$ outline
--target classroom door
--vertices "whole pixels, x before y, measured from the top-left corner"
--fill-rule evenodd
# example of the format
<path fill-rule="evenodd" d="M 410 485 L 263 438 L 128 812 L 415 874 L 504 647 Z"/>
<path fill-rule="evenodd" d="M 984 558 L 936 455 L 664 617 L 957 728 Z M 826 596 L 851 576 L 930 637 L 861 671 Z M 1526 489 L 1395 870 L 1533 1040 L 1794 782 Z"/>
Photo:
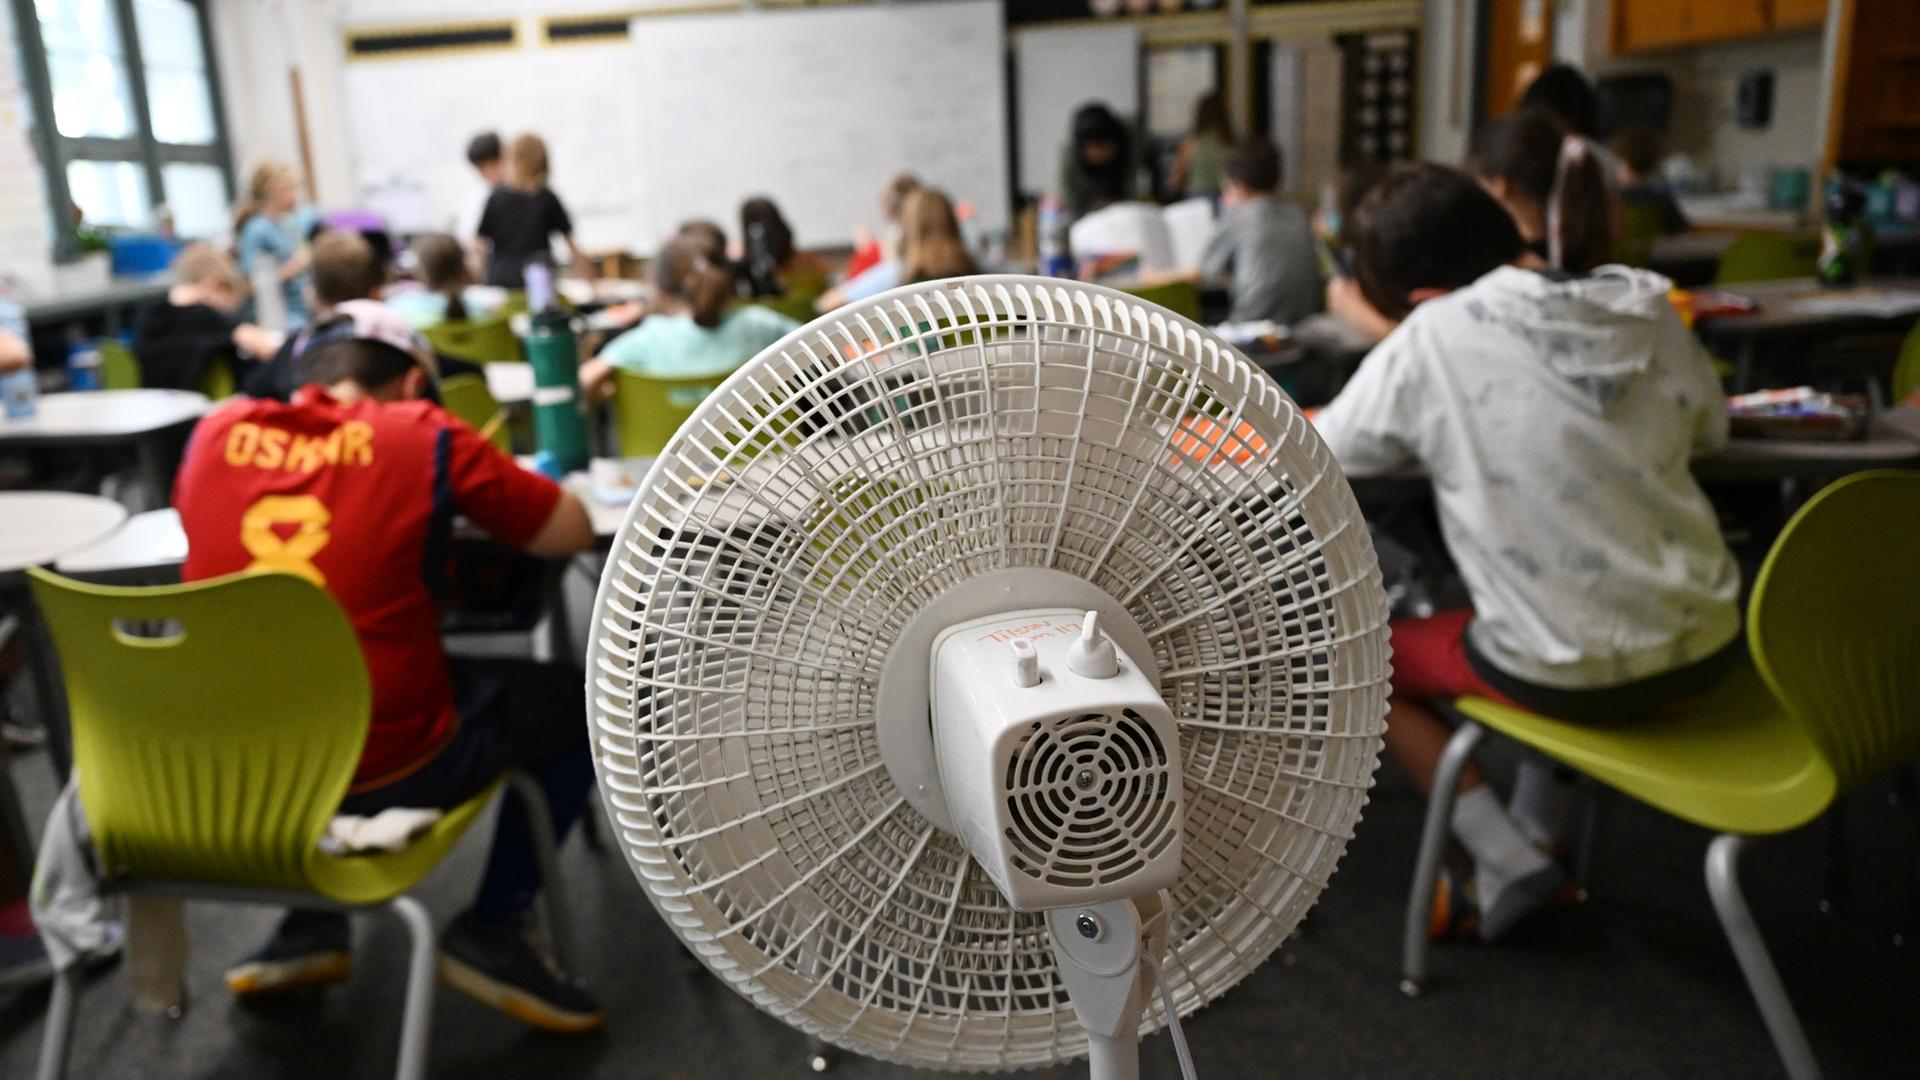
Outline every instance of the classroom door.
<path fill-rule="evenodd" d="M 1486 58 L 1485 74 L 1485 119 L 1493 119 L 1512 111 L 1526 88 L 1550 60 L 1552 35 L 1552 4 L 1547 0 L 1489 0 L 1486 33 L 1482 53 Z"/>

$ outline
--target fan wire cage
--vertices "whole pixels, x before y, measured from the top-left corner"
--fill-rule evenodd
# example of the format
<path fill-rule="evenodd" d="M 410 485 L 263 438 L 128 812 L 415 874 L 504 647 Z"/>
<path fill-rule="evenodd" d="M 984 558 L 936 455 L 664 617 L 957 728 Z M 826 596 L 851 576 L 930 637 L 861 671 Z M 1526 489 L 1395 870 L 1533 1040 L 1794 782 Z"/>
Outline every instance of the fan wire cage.
<path fill-rule="evenodd" d="M 1378 757 L 1388 671 L 1386 605 L 1370 540 L 1350 490 L 1307 420 L 1269 378 L 1206 330 L 1148 303 L 1100 288 L 1034 277 L 976 277 L 905 287 L 806 325 L 755 358 L 704 400 L 652 466 L 621 528 L 596 601 L 588 715 L 602 788 L 626 856 L 659 912 L 705 965 L 763 1009 L 840 1047 L 900 1064 L 975 1069 L 1048 1064 L 1086 1053 L 1086 1037 L 1058 980 L 1042 913 L 1014 911 L 957 839 L 916 809 L 882 758 L 880 728 L 926 720 L 925 715 L 876 715 L 891 650 L 916 612 L 985 575 L 1017 568 L 1057 571 L 1091 584 L 1128 612 L 1150 645 L 1162 695 L 1178 726 L 1183 804 L 1182 862 L 1163 973 L 1183 1015 L 1218 997 L 1278 949 L 1326 885 L 1360 817 Z M 1152 813 L 1150 761 L 1134 771 L 1138 812 Z M 1143 1031 L 1166 1022 L 1150 1008 Z"/>

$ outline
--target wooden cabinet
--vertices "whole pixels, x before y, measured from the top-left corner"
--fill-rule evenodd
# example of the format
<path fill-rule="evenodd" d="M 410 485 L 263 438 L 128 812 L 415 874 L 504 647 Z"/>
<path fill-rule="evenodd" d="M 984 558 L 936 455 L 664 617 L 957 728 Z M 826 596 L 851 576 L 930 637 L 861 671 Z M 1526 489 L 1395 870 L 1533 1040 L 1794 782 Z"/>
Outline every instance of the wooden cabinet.
<path fill-rule="evenodd" d="M 1616 0 L 1614 19 L 1614 51 L 1628 51 L 1676 46 L 1690 43 L 1687 31 L 1686 4 L 1680 0 Z"/>
<path fill-rule="evenodd" d="M 1769 0 L 1688 0 L 1684 7 L 1689 37 L 1695 42 L 1709 42 L 1764 33 L 1772 28 Z"/>
<path fill-rule="evenodd" d="M 1827 17 L 1829 0 L 1772 0 L 1772 22 L 1775 29 L 1809 29 L 1823 26 Z"/>
<path fill-rule="evenodd" d="M 1616 53 L 1698 45 L 1782 31 L 1816 28 L 1824 23 L 1828 0 L 1613 0 L 1612 44 Z"/>

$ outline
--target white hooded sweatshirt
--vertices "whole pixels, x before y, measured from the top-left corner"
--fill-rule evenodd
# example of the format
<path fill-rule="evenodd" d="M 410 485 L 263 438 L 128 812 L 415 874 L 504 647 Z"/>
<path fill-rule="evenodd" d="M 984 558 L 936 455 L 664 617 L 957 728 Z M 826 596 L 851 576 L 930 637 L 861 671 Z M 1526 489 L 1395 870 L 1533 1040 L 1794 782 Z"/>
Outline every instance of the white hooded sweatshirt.
<path fill-rule="evenodd" d="M 1739 633 L 1738 568 L 1722 539 L 1714 511 L 1690 472 L 1691 457 L 1723 447 L 1727 430 L 1723 398 L 1710 362 L 1665 298 L 1671 283 L 1655 274 L 1610 265 L 1585 278 L 1559 281 L 1534 271 L 1502 266 L 1463 289 L 1423 303 L 1366 358 L 1340 395 L 1317 416 L 1317 426 L 1347 474 L 1366 477 L 1423 465 L 1434 485 L 1442 532 L 1475 605 L 1469 640 L 1479 654 L 1509 676 L 1555 689 L 1599 689 L 1662 673 L 1708 657 Z"/>

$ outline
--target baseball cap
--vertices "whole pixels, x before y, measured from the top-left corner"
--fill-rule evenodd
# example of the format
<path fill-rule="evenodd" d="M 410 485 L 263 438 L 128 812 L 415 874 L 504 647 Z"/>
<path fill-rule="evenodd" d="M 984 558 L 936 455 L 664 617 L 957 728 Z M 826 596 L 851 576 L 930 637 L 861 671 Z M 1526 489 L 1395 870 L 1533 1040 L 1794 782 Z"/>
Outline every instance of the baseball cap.
<path fill-rule="evenodd" d="M 300 354 L 303 361 L 309 360 L 315 353 L 338 344 L 355 341 L 369 342 L 391 348 L 401 353 L 437 381 L 439 374 L 435 354 L 423 335 L 417 332 L 403 315 L 384 304 L 373 300 L 360 299 L 346 301 L 336 305 L 327 319 L 309 330 Z"/>

